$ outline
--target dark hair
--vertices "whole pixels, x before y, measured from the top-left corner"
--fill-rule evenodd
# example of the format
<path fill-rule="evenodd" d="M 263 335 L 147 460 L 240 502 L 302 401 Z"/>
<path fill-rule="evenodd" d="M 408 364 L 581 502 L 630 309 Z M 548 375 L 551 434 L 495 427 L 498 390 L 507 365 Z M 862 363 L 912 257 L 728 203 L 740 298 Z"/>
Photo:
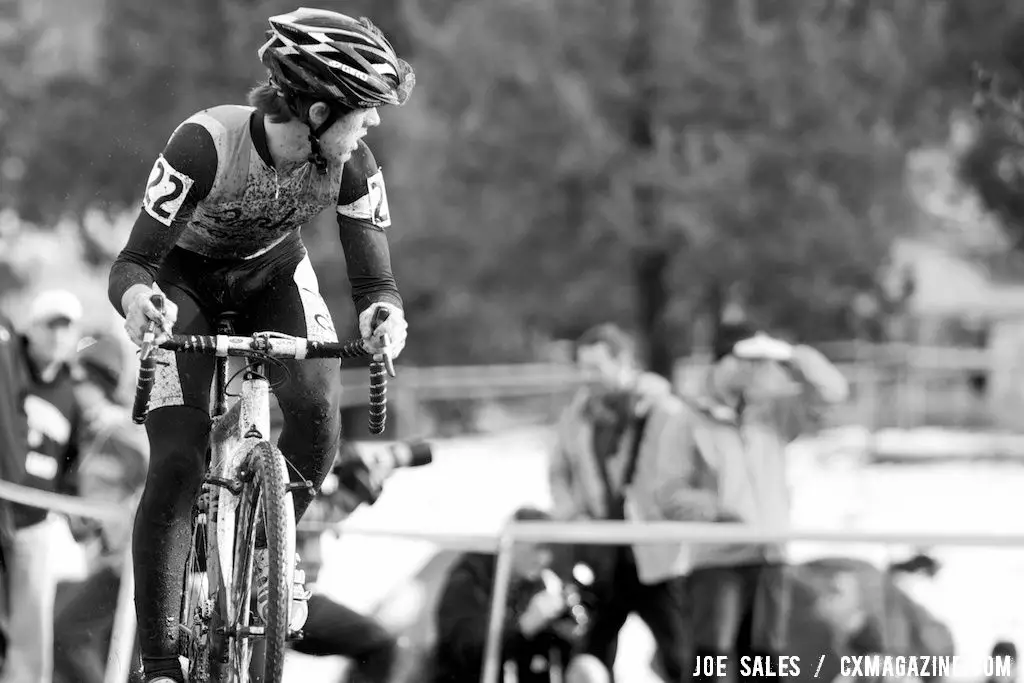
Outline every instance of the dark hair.
<path fill-rule="evenodd" d="M 268 82 L 255 87 L 248 94 L 248 102 L 260 115 L 268 117 L 272 123 L 286 123 L 297 118 L 285 95 L 276 87 Z M 320 100 L 309 97 L 294 97 L 295 109 L 299 111 L 306 110 Z M 326 102 L 335 116 L 335 120 L 355 110 L 336 102 Z"/>
<path fill-rule="evenodd" d="M 723 322 L 719 324 L 715 332 L 713 343 L 713 358 L 716 363 L 732 352 L 734 347 L 737 343 L 753 336 L 757 330 L 751 324 L 745 321 L 738 322 Z"/>
<path fill-rule="evenodd" d="M 258 114 L 268 117 L 272 123 L 286 123 L 296 118 L 281 91 L 269 83 L 265 83 L 253 88 L 248 94 L 248 103 L 256 109 Z"/>
<path fill-rule="evenodd" d="M 1001 640 L 994 645 L 991 652 L 991 656 L 996 657 L 1004 657 L 1009 656 L 1016 660 L 1017 658 L 1017 649 L 1014 643 L 1009 641 Z"/>
<path fill-rule="evenodd" d="M 603 323 L 588 329 L 577 339 L 574 350 L 577 354 L 581 348 L 602 344 L 606 345 L 615 357 L 626 355 L 635 358 L 635 343 L 633 337 L 618 326 L 612 323 Z"/>

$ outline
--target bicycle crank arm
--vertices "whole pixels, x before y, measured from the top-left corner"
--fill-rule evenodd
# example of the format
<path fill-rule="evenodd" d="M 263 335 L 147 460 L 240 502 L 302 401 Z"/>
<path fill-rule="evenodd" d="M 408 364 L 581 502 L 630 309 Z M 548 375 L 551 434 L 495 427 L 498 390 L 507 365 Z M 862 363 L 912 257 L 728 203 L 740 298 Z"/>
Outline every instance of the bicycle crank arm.
<path fill-rule="evenodd" d="M 232 638 L 238 638 L 259 639 L 265 637 L 265 626 L 254 626 L 224 627 L 219 627 L 217 630 L 218 635 L 226 636 Z"/>
<path fill-rule="evenodd" d="M 221 627 L 216 630 L 219 635 L 236 638 L 261 639 L 265 637 L 265 626 L 252 625 L 254 626 L 229 628 L 227 627 Z M 304 637 L 304 630 L 301 629 L 297 630 L 290 630 L 287 636 L 287 640 L 292 641 L 302 640 Z"/>

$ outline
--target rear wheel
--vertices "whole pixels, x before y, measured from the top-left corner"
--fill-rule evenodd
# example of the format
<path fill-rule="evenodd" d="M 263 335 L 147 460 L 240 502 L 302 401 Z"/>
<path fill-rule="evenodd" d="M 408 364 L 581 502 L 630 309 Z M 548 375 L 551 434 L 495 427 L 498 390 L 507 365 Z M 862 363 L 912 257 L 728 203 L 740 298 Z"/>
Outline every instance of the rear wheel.
<path fill-rule="evenodd" d="M 207 520 L 209 516 L 209 492 L 205 486 L 199 502 L 193 512 L 192 541 L 186 561 L 179 626 L 180 634 L 179 651 L 186 660 L 187 681 L 210 681 L 211 645 L 211 621 L 214 611 L 215 597 L 211 589 L 211 580 L 207 573 L 206 555 L 207 551 Z"/>

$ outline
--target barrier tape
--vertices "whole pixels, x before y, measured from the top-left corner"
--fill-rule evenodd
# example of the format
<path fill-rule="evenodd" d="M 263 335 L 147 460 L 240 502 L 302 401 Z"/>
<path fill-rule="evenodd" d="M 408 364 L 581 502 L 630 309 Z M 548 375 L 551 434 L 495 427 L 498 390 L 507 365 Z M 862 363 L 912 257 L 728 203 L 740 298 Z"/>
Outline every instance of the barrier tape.
<path fill-rule="evenodd" d="M 1024 533 L 995 533 L 762 529 L 750 525 L 718 523 L 590 521 L 586 522 L 516 522 L 507 524 L 499 534 L 436 533 L 420 529 L 382 529 L 342 522 L 335 524 L 312 523 L 300 525 L 300 530 L 308 532 L 327 531 L 363 536 L 397 538 L 434 543 L 453 549 L 499 551 L 482 677 L 483 683 L 494 683 L 497 679 L 500 662 L 499 644 L 511 576 L 512 548 L 516 542 L 541 543 L 580 543 L 610 545 L 685 543 L 773 543 L 806 542 L 849 544 L 913 544 L 931 546 L 951 546 L 1024 547 Z M 0 480 L 0 499 L 68 514 L 104 520 L 121 519 L 127 512 L 126 506 L 98 503 L 71 496 L 42 491 Z M 127 581 L 122 584 L 115 617 L 116 633 L 109 652 L 106 683 L 123 683 L 126 679 L 134 635 L 134 618 L 129 555 L 125 563 Z"/>
<path fill-rule="evenodd" d="M 414 528 L 378 528 L 344 522 L 329 524 L 316 523 L 300 524 L 300 531 L 334 531 L 338 533 L 374 537 L 379 536 L 462 546 L 492 551 L 496 549 L 503 534 L 507 533 L 517 542 L 541 543 L 620 545 L 681 543 L 704 543 L 708 544 L 812 542 L 816 543 L 949 546 L 1024 547 L 1024 533 L 889 531 L 789 529 L 769 530 L 750 525 L 726 523 L 589 521 L 581 522 L 531 521 L 510 523 L 502 532 L 491 534 L 467 533 L 440 533 Z"/>
<path fill-rule="evenodd" d="M 45 491 L 7 481 L 0 480 L 0 499 L 32 507 L 41 508 L 72 516 L 87 517 L 104 521 L 117 521 L 123 519 L 129 508 L 124 505 L 97 502 L 73 496 Z"/>

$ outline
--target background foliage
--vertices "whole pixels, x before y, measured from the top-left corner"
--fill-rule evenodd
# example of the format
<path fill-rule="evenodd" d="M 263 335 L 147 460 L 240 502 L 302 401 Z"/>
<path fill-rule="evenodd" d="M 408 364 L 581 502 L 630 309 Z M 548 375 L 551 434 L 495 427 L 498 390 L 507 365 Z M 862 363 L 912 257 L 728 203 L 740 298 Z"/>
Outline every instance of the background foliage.
<path fill-rule="evenodd" d="M 1001 0 L 902 2 L 846 0 L 352 0 L 318 5 L 372 17 L 416 67 L 419 87 L 405 109 L 383 112 L 385 122 L 369 139 L 387 177 L 394 221 L 393 254 L 414 336 L 407 354 L 417 362 L 502 361 L 536 356 L 545 340 L 575 334 L 592 323 L 612 318 L 640 331 L 654 367 L 665 372 L 674 357 L 689 350 L 701 319 L 716 319 L 727 302 L 739 298 L 753 319 L 811 341 L 849 336 L 857 323 L 850 306 L 860 292 L 880 293 L 893 240 L 916 224 L 905 181 L 907 155 L 916 147 L 947 138 L 950 113 L 971 102 L 970 62 L 1004 59 L 999 39 L 1017 3 Z M 39 36 L 26 29 L 0 39 L 0 201 L 41 226 L 98 209 L 112 216 L 134 206 L 155 155 L 178 122 L 200 108 L 237 101 L 264 76 L 255 56 L 268 15 L 294 8 L 279 0 L 179 0 L 175 3 L 108 0 L 102 7 L 97 68 L 34 79 L 24 56 Z M 320 265 L 321 285 L 335 301 L 346 301 L 344 272 L 332 222 L 326 216 L 305 232 Z M 985 178 L 995 153 L 977 153 L 972 177 Z M 1004 210 L 1024 226 L 1019 194 L 1009 193 Z M 105 268 L 109 250 L 96 249 L 95 266 Z"/>

